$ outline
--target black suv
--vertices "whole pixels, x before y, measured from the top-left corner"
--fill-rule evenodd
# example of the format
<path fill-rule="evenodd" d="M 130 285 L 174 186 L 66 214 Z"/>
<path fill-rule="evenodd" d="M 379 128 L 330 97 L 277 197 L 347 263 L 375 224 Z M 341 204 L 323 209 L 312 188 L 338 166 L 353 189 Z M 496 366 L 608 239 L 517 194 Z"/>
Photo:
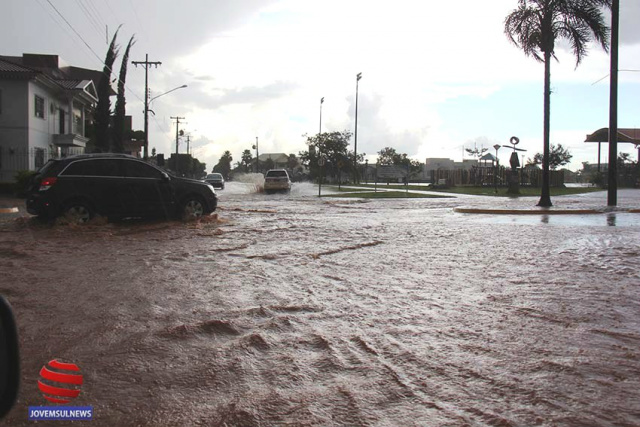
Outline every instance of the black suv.
<path fill-rule="evenodd" d="M 186 217 L 198 217 L 215 211 L 217 204 L 217 196 L 212 186 L 200 181 L 171 176 L 166 172 L 133 156 L 121 154 L 85 154 L 49 161 L 35 175 L 29 189 L 26 206 L 29 213 L 43 217 L 70 216 L 74 222 L 86 222 L 95 214 L 113 218 L 140 217 L 161 217 L 165 218 Z"/>

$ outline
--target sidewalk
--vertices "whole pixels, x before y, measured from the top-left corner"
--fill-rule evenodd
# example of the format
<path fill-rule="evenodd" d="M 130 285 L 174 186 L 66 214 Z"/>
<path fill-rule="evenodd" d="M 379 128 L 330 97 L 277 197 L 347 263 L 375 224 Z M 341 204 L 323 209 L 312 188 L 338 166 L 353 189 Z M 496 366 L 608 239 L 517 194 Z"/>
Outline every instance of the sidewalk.
<path fill-rule="evenodd" d="M 614 207 L 607 207 L 607 194 L 605 190 L 596 192 L 552 197 L 553 206 L 549 208 L 536 207 L 538 196 L 525 196 L 513 198 L 453 193 L 448 193 L 444 191 L 435 191 L 411 189 L 407 192 L 437 195 L 446 195 L 460 200 L 463 205 L 454 207 L 454 212 L 468 214 L 515 215 L 582 215 L 601 214 L 617 212 L 624 213 L 640 213 L 640 189 L 618 189 L 618 205 Z M 406 190 L 389 189 L 382 185 L 376 191 L 404 191 Z M 366 189 L 373 191 L 371 188 L 349 185 L 341 188 Z"/>
<path fill-rule="evenodd" d="M 0 194 L 0 215 L 4 218 L 9 214 L 16 214 L 20 213 L 25 214 L 26 212 L 25 204 L 25 200 L 11 195 L 4 194 Z"/>

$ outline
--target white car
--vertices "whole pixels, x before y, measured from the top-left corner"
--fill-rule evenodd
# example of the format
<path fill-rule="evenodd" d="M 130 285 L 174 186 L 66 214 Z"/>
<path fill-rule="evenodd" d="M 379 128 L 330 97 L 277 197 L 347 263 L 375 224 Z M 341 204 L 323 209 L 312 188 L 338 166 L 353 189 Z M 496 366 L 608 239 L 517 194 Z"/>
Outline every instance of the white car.
<path fill-rule="evenodd" d="M 264 189 L 265 193 L 269 194 L 275 192 L 290 192 L 291 186 L 291 182 L 288 174 L 285 169 L 272 169 L 266 172 L 265 178 Z"/>

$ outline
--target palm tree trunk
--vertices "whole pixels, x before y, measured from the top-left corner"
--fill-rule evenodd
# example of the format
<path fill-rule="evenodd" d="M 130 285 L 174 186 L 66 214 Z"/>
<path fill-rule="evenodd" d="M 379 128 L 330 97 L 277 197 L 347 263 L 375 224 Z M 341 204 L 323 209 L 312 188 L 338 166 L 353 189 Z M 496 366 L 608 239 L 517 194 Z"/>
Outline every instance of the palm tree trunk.
<path fill-rule="evenodd" d="M 549 168 L 550 146 L 550 74 L 551 52 L 545 52 L 545 57 L 544 100 L 544 128 L 543 143 L 544 147 L 543 156 L 543 179 L 540 199 L 537 206 L 544 207 L 551 207 L 552 205 L 550 197 L 550 175 Z"/>

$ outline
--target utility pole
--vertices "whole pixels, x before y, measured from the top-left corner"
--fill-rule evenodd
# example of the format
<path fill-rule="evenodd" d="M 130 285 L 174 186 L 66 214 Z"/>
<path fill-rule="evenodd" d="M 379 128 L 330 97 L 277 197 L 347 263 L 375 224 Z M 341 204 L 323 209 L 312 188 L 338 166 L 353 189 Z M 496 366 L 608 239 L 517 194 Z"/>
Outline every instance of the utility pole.
<path fill-rule="evenodd" d="M 619 15 L 619 0 L 613 0 L 612 7 L 611 41 L 610 60 L 610 102 L 609 133 L 609 155 L 608 178 L 608 206 L 617 206 L 617 163 L 618 151 L 617 147 L 618 133 L 618 116 L 617 112 L 618 96 L 618 69 Z"/>
<path fill-rule="evenodd" d="M 179 144 L 179 128 L 180 120 L 184 120 L 186 118 L 182 117 L 170 117 L 171 120 L 176 120 L 176 156 L 175 163 L 176 175 L 178 175 L 178 169 L 179 171 L 178 164 Z"/>
<path fill-rule="evenodd" d="M 187 155 L 191 154 L 190 153 L 189 145 L 190 143 L 190 135 L 187 135 Z"/>
<path fill-rule="evenodd" d="M 156 61 L 151 63 L 148 59 L 148 54 L 145 55 L 145 61 L 131 61 L 134 66 L 143 65 L 145 69 L 145 91 L 144 114 L 144 159 L 148 159 L 148 123 L 149 101 L 148 74 L 148 70 L 150 65 L 154 65 L 157 69 L 157 66 L 163 63 Z"/>
<path fill-rule="evenodd" d="M 357 74 L 356 85 L 356 93 L 355 116 L 355 122 L 354 145 L 354 183 L 359 183 L 358 174 L 357 148 L 357 134 L 358 126 L 357 128 L 358 118 L 358 87 L 359 81 L 362 76 L 361 72 Z"/>

